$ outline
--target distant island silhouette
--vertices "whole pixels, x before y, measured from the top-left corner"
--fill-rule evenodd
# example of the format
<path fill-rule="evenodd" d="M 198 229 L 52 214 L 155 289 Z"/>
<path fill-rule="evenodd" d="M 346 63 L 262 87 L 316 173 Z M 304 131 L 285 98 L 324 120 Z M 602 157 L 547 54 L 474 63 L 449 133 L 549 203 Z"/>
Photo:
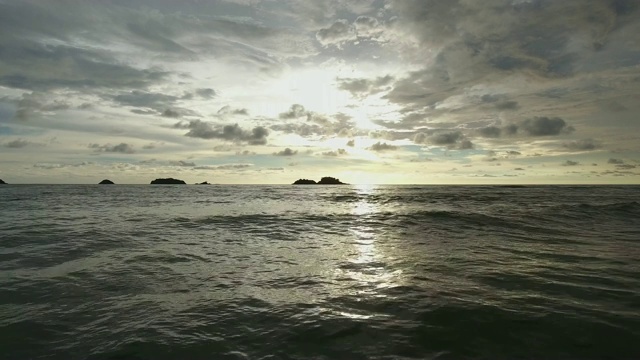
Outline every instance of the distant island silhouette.
<path fill-rule="evenodd" d="M 339 179 L 331 177 L 322 177 L 320 181 L 318 182 L 308 179 L 299 179 L 294 182 L 293 185 L 347 185 L 347 184 L 340 181 Z"/>
<path fill-rule="evenodd" d="M 206 181 L 203 182 L 199 183 L 196 183 L 196 185 L 212 185 Z"/>
<path fill-rule="evenodd" d="M 8 184 L 5 182 L 1 179 L 0 180 L 0 184 Z"/>
<path fill-rule="evenodd" d="M 151 180 L 151 184 L 186 184 L 186 182 L 182 180 L 171 178 L 160 178 L 152 181 Z"/>
<path fill-rule="evenodd" d="M 105 179 L 100 182 L 98 183 L 103 185 L 106 184 L 113 184 L 115 183 L 110 180 L 106 179 Z"/>

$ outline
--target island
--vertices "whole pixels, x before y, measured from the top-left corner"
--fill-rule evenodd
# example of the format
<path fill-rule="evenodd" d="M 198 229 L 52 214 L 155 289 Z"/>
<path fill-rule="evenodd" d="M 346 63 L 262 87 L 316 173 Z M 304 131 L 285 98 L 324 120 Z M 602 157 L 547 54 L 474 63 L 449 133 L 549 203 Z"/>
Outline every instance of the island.
<path fill-rule="evenodd" d="M 102 185 L 108 185 L 113 184 L 115 183 L 110 180 L 106 179 L 102 180 L 102 181 L 98 183 Z"/>
<path fill-rule="evenodd" d="M 182 180 L 171 178 L 160 178 L 152 181 L 151 180 L 151 184 L 185 184 L 187 183 Z"/>
<path fill-rule="evenodd" d="M 6 184 L 6 182 L 4 182 L 1 178 L 0 180 L 0 184 Z"/>
<path fill-rule="evenodd" d="M 203 182 L 199 183 L 196 183 L 196 185 L 212 185 L 206 181 Z"/>
<path fill-rule="evenodd" d="M 301 179 L 297 180 L 292 184 L 295 185 L 348 185 L 348 184 L 341 182 L 339 179 L 331 177 L 322 177 L 320 181 L 318 182 L 317 182 L 313 180 L 305 179 Z"/>

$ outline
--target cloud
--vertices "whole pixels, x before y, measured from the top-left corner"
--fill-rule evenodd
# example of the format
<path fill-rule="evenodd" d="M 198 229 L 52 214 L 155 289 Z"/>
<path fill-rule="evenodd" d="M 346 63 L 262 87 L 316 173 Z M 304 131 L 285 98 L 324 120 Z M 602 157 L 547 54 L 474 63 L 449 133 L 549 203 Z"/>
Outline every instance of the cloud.
<path fill-rule="evenodd" d="M 547 117 L 535 117 L 520 121 L 519 123 L 514 123 L 501 127 L 492 125 L 476 129 L 477 134 L 483 137 L 490 138 L 497 138 L 503 136 L 510 136 L 519 134 L 525 136 L 530 136 L 534 137 L 543 136 L 554 136 L 574 131 L 574 127 L 568 126 L 564 119 L 556 117 L 551 118 Z M 589 146 L 589 144 L 595 146 L 596 142 L 588 139 L 581 141 L 577 141 L 573 143 L 567 143 L 564 146 L 570 149 L 577 149 L 581 146 Z"/>
<path fill-rule="evenodd" d="M 216 95 L 216 93 L 214 89 L 208 88 L 199 88 L 201 89 L 196 89 L 195 92 L 198 95 L 203 98 L 208 99 L 214 98 Z"/>
<path fill-rule="evenodd" d="M 377 142 L 367 149 L 374 151 L 379 152 L 395 150 L 397 149 L 397 146 L 385 143 Z"/>
<path fill-rule="evenodd" d="M 104 145 L 94 144 L 89 145 L 88 147 L 97 151 L 102 152 L 116 153 L 131 154 L 135 152 L 135 151 L 132 145 L 125 143 L 121 143 L 117 145 L 113 145 L 109 144 Z"/>
<path fill-rule="evenodd" d="M 356 96 L 371 95 L 388 89 L 387 87 L 394 81 L 394 77 L 390 75 L 385 75 L 387 76 L 378 77 L 372 80 L 363 78 L 338 78 L 338 88 L 342 90 L 349 91 L 352 95 Z"/>
<path fill-rule="evenodd" d="M 358 37 L 369 37 L 374 36 L 380 33 L 381 31 L 378 20 L 376 18 L 368 16 L 359 16 L 354 22 L 355 31 Z"/>
<path fill-rule="evenodd" d="M 185 136 L 204 139 L 219 139 L 239 143 L 247 143 L 251 145 L 265 145 L 267 142 L 267 138 L 269 133 L 267 129 L 261 126 L 255 127 L 251 131 L 242 129 L 238 124 L 221 126 L 215 126 L 211 123 L 205 122 L 198 120 L 192 120 L 187 123 L 181 122 L 174 125 L 174 128 L 183 129 L 189 129 Z"/>
<path fill-rule="evenodd" d="M 556 135 L 560 134 L 563 130 L 567 130 L 567 124 L 563 119 L 555 117 L 556 118 L 542 117 L 534 117 L 536 118 L 527 119 L 522 122 L 519 126 L 522 131 L 531 136 L 545 136 Z"/>
<path fill-rule="evenodd" d="M 338 46 L 342 43 L 348 41 L 356 39 L 356 31 L 354 27 L 349 24 L 347 20 L 342 19 L 336 21 L 329 27 L 320 29 L 316 34 L 316 38 L 321 44 L 325 46 L 334 45 Z"/>
<path fill-rule="evenodd" d="M 197 166 L 192 169 L 197 170 L 209 170 L 213 171 L 222 170 L 240 170 L 249 168 L 253 166 L 253 164 L 224 164 L 224 165 L 202 166 Z"/>
<path fill-rule="evenodd" d="M 566 166 L 574 166 L 579 165 L 579 162 L 570 160 L 567 160 L 561 165 Z"/>
<path fill-rule="evenodd" d="M 127 92 L 116 95 L 111 98 L 116 103 L 127 106 L 157 108 L 163 108 L 169 106 L 179 99 L 178 97 L 159 93 L 147 92 L 145 91 L 136 90 Z"/>
<path fill-rule="evenodd" d="M 347 153 L 345 149 L 338 149 L 335 151 L 331 151 L 323 152 L 322 155 L 324 156 L 335 157 L 343 155 L 346 155 Z"/>
<path fill-rule="evenodd" d="M 353 139 L 349 140 L 346 144 L 346 146 L 353 147 L 355 146 L 355 141 L 356 140 Z"/>
<path fill-rule="evenodd" d="M 294 104 L 290 107 L 289 111 L 279 114 L 280 119 L 296 119 L 302 117 L 306 117 L 309 113 L 309 112 L 305 110 L 304 106 L 303 106 L 299 104 Z"/>
<path fill-rule="evenodd" d="M 227 105 L 219 109 L 217 113 L 219 115 L 233 114 L 234 115 L 248 115 L 248 110 L 245 108 L 235 109 L 230 106 Z"/>
<path fill-rule="evenodd" d="M 169 165 L 183 167 L 194 167 L 197 165 L 193 162 L 190 162 L 181 160 L 179 161 L 169 161 Z"/>
<path fill-rule="evenodd" d="M 170 109 L 166 109 L 161 115 L 164 117 L 173 118 L 177 118 L 181 116 L 181 113 L 175 110 Z"/>
<path fill-rule="evenodd" d="M 620 159 L 613 158 L 609 158 L 607 162 L 608 164 L 612 164 L 619 165 L 624 164 L 624 161 Z"/>
<path fill-rule="evenodd" d="M 563 147 L 571 151 L 579 151 L 594 150 L 600 148 L 601 146 L 600 142 L 596 140 L 592 139 L 582 139 L 562 144 Z"/>
<path fill-rule="evenodd" d="M 23 148 L 29 145 L 31 143 L 23 139 L 17 139 L 3 144 L 4 147 L 11 148 Z"/>
<path fill-rule="evenodd" d="M 277 152 L 274 153 L 274 155 L 279 156 L 293 156 L 297 154 L 298 152 L 296 149 L 295 151 L 289 148 L 285 148 L 284 150 Z"/>

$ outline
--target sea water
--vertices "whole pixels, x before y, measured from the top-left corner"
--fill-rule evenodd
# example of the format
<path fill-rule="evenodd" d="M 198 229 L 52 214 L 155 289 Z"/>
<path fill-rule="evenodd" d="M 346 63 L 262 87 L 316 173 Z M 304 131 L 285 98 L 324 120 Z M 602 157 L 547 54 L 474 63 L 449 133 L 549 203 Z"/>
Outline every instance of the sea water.
<path fill-rule="evenodd" d="M 6 185 L 0 187 L 0 359 L 510 359 L 535 359 L 640 358 L 640 186 L 378 186 Z"/>

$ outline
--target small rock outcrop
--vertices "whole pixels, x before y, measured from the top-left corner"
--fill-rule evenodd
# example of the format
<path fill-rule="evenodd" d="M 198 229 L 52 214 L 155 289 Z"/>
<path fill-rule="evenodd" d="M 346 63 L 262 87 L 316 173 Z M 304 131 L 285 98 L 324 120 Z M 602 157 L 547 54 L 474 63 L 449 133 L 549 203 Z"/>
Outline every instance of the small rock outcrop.
<path fill-rule="evenodd" d="M 102 185 L 109 184 L 113 184 L 115 183 L 110 180 L 106 179 L 105 179 L 100 182 L 98 183 Z"/>
<path fill-rule="evenodd" d="M 203 182 L 199 183 L 196 183 L 196 185 L 212 185 L 206 181 Z"/>
<path fill-rule="evenodd" d="M 320 181 L 318 182 L 317 182 L 313 180 L 305 179 L 301 179 L 297 180 L 292 184 L 295 185 L 347 185 L 347 184 L 340 181 L 339 179 L 331 177 L 322 177 Z"/>
<path fill-rule="evenodd" d="M 1 178 L 0 180 L 0 184 L 6 184 L 6 182 L 4 182 Z"/>
<path fill-rule="evenodd" d="M 182 180 L 171 178 L 160 178 L 152 181 L 151 180 L 151 184 L 185 184 L 187 183 Z"/>

